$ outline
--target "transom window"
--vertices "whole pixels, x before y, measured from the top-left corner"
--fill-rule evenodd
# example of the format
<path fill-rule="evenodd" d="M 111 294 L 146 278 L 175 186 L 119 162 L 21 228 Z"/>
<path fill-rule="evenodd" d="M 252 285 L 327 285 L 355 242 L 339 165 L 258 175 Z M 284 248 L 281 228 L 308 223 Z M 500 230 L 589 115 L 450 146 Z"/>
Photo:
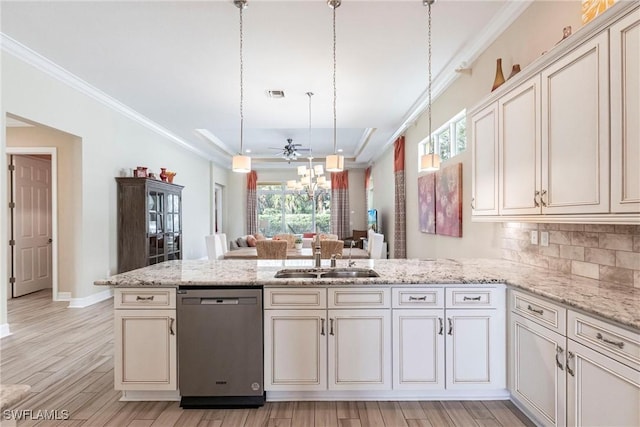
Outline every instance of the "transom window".
<path fill-rule="evenodd" d="M 430 136 L 434 142 L 435 146 L 434 152 L 438 153 L 442 161 L 449 159 L 466 150 L 467 146 L 466 133 L 466 110 L 463 110 L 434 132 Z M 430 138 L 428 137 L 419 143 L 418 164 L 420 169 L 420 156 L 430 153 Z"/>
<path fill-rule="evenodd" d="M 257 183 L 258 211 L 258 230 L 267 237 L 271 237 L 279 233 L 286 233 L 301 234 L 307 232 L 315 232 L 317 227 L 317 232 L 329 233 L 330 227 L 330 191 L 316 192 L 312 200 L 305 191 L 299 193 L 294 190 L 288 190 L 285 183 Z"/>

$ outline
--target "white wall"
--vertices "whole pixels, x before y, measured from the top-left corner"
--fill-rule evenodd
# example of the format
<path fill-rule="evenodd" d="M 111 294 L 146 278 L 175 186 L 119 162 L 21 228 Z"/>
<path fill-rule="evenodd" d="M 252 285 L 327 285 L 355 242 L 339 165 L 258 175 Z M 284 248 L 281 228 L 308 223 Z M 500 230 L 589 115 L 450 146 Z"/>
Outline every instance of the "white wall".
<path fill-rule="evenodd" d="M 393 168 L 394 166 L 394 155 L 392 147 L 380 156 L 372 166 L 373 194 L 373 208 L 378 210 L 378 220 L 379 232 L 385 235 L 385 240 L 388 244 L 390 258 L 393 258 L 393 253 L 395 218 L 395 185 Z"/>
<path fill-rule="evenodd" d="M 118 176 L 121 170 L 143 165 L 158 173 L 161 166 L 177 172 L 174 182 L 183 186 L 184 258 L 197 258 L 206 256 L 203 236 L 208 233 L 210 225 L 211 187 L 212 167 L 209 161 L 183 148 L 88 96 L 66 85 L 9 54 L 2 52 L 2 117 L 9 113 L 76 136 L 81 145 L 81 164 L 73 164 L 72 176 L 81 181 L 81 193 L 73 203 L 81 202 L 81 212 L 73 227 L 73 233 L 80 240 L 75 243 L 76 256 L 66 265 L 60 265 L 60 270 L 76 269 L 77 273 L 72 283 L 60 283 L 61 289 L 68 289 L 73 298 L 82 298 L 104 290 L 93 286 L 93 280 L 104 278 L 107 273 L 116 271 L 116 185 L 114 177 Z M 3 190 L 1 203 L 6 207 L 6 189 Z M 2 223 L 1 235 L 6 237 L 6 224 Z M 2 140 L 2 157 L 4 157 L 6 141 Z M 224 175 L 224 171 L 216 171 L 216 176 Z"/>
<path fill-rule="evenodd" d="M 513 64 L 518 63 L 523 68 L 555 45 L 562 37 L 562 28 L 570 24 L 575 32 L 580 28 L 581 1 L 536 1 L 490 46 L 480 56 L 472 65 L 472 75 L 462 74 L 448 89 L 433 102 L 432 115 L 432 131 L 464 109 L 469 110 L 489 94 L 495 75 L 497 58 L 502 58 L 503 73 L 507 78 Z M 417 163 L 418 145 L 428 134 L 427 114 L 423 114 L 412 128 L 407 129 L 405 136 L 407 250 L 407 258 L 460 257 L 500 257 L 500 225 L 488 223 L 475 223 L 471 221 L 471 147 L 470 123 L 467 122 L 468 151 L 442 164 L 463 163 L 463 238 L 457 238 L 419 233 L 417 191 L 418 167 Z M 387 224 L 387 212 L 393 212 L 393 151 L 391 145 L 373 166 L 375 207 L 385 213 L 383 229 L 389 243 L 389 252 L 393 253 L 393 237 L 387 231 L 393 231 L 393 224 Z M 437 39 L 433 46 L 437 49 Z"/>

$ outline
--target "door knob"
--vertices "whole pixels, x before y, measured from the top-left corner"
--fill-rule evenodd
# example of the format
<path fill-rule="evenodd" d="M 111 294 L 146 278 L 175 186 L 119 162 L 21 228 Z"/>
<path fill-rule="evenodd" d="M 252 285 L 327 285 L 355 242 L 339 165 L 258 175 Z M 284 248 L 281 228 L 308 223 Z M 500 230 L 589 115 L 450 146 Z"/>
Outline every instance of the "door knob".
<path fill-rule="evenodd" d="M 48 244 L 52 243 L 52 238 L 49 238 L 47 243 L 50 243 Z"/>

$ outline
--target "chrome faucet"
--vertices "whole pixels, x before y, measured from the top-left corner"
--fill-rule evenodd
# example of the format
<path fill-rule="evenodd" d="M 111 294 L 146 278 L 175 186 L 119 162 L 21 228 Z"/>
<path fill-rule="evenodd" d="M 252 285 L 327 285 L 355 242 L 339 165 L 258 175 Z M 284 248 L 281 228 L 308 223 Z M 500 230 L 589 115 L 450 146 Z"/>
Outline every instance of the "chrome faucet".
<path fill-rule="evenodd" d="M 352 261 L 351 256 L 353 246 L 354 248 L 355 243 L 356 242 L 352 240 L 350 244 L 349 251 L 349 256 L 348 267 L 352 267 L 355 265 L 355 261 Z"/>
<path fill-rule="evenodd" d="M 320 240 L 317 234 L 316 236 L 316 240 L 314 253 L 315 267 L 320 269 L 321 265 L 321 249 Z"/>

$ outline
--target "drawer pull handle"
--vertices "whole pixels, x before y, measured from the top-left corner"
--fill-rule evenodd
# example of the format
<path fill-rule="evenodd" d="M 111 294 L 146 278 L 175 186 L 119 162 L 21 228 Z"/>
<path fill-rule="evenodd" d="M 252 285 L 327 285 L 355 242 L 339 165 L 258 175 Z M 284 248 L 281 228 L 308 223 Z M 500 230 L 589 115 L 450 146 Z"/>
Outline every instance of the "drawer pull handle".
<path fill-rule="evenodd" d="M 175 320 L 175 318 L 170 318 L 169 330 L 170 334 L 171 335 L 175 335 L 175 332 L 173 327 Z"/>
<path fill-rule="evenodd" d="M 564 370 L 563 366 L 559 359 L 559 356 L 562 355 L 562 354 L 564 350 L 560 347 L 558 346 L 556 349 L 556 354 L 555 359 L 557 367 L 561 369 L 559 370 Z"/>
<path fill-rule="evenodd" d="M 474 297 L 470 297 L 464 296 L 463 299 L 463 301 L 479 301 L 481 300 L 481 296 Z"/>
<path fill-rule="evenodd" d="M 443 335 L 443 331 L 444 327 L 443 319 L 442 318 L 438 318 L 439 324 L 439 330 L 438 335 Z"/>
<path fill-rule="evenodd" d="M 536 207 L 540 207 L 540 203 L 538 201 L 538 196 L 540 196 L 540 192 L 539 191 L 535 191 L 534 198 L 533 197 L 534 206 Z"/>
<path fill-rule="evenodd" d="M 530 304 L 529 306 L 528 304 L 527 309 L 528 310 L 539 315 L 543 315 L 544 314 L 544 310 L 542 309 L 533 308 Z"/>
<path fill-rule="evenodd" d="M 149 296 L 145 297 L 138 295 L 136 297 L 136 301 L 147 302 L 147 301 L 149 302 L 154 300 L 154 295 Z"/>
<path fill-rule="evenodd" d="M 566 369 L 568 373 L 572 376 L 575 376 L 574 371 L 570 366 L 570 363 L 573 358 L 574 358 L 574 354 L 570 351 L 568 351 L 567 356 Z"/>
<path fill-rule="evenodd" d="M 334 319 L 332 318 L 330 318 L 330 330 L 329 334 L 333 336 L 335 335 L 334 332 Z"/>
<path fill-rule="evenodd" d="M 448 335 L 452 335 L 453 333 L 453 323 L 451 318 L 446 319 L 448 320 L 449 327 L 448 331 Z"/>
<path fill-rule="evenodd" d="M 325 336 L 325 324 L 326 320 L 323 318 L 321 318 L 321 335 L 324 336 Z"/>
<path fill-rule="evenodd" d="M 426 294 L 425 296 L 419 297 L 409 296 L 409 301 L 426 301 Z"/>
<path fill-rule="evenodd" d="M 619 349 L 623 349 L 624 345 L 624 342 L 618 342 L 608 339 L 601 334 L 602 333 L 597 333 L 596 338 L 604 342 L 605 343 L 618 347 Z"/>

